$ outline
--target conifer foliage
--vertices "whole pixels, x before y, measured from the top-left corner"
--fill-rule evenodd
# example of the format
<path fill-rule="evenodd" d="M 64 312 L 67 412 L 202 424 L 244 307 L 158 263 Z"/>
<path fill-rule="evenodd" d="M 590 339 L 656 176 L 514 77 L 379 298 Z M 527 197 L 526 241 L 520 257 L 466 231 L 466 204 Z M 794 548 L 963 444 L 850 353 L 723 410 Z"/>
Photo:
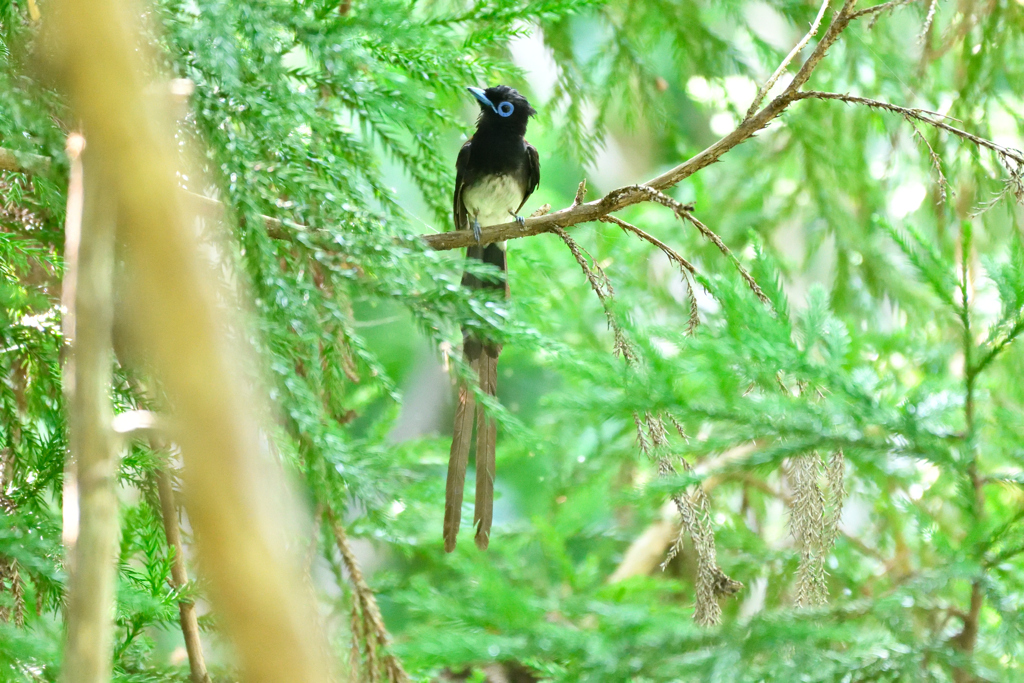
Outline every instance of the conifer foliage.
<path fill-rule="evenodd" d="M 292 475 L 313 520 L 302 545 L 339 676 L 358 681 L 1004 681 L 1024 679 L 1024 351 L 1024 19 L 1021 2 L 660 0 L 366 0 L 275 2 L 160 0 L 133 8 L 153 52 L 152 93 L 176 107 L 182 198 L 205 217 L 199 238 L 238 297 L 248 330 L 231 330 L 256 350 L 251 379 L 273 410 L 259 417 L 269 449 Z M 0 1 L 0 680 L 53 681 L 60 677 L 68 581 L 64 542 L 68 418 L 62 378 L 65 211 L 71 162 L 63 147 L 78 126 L 65 98 L 39 69 L 44 0 Z M 203 680 L 185 654 L 181 605 L 195 603 L 210 681 L 237 677 L 191 547 L 190 526 L 165 504 L 177 484 L 175 448 L 156 439 L 125 442 L 118 471 L 120 510 L 113 671 L 118 682 Z M 541 110 L 529 138 L 541 153 L 542 184 L 526 212 L 548 202 L 509 245 L 511 300 L 466 292 L 459 286 L 463 262 L 449 231 L 454 157 L 476 113 L 464 85 L 516 84 Z M 500 422 L 494 528 L 487 554 L 464 542 L 449 556 L 440 545 L 452 374 L 462 373 L 460 326 L 505 343 L 498 402 L 479 397 Z M 115 415 L 154 406 L 149 383 L 114 360 L 111 402 Z"/>

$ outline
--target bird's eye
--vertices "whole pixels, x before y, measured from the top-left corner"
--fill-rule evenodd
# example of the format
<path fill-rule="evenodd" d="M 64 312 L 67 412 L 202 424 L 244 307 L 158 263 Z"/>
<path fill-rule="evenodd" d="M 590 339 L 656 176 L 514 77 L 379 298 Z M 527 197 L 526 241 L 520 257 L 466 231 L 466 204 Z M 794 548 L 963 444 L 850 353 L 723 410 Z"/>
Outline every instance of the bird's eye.
<path fill-rule="evenodd" d="M 514 110 L 514 105 L 511 103 L 506 101 L 499 104 L 496 109 L 496 113 L 503 117 L 507 117 L 511 115 Z"/>

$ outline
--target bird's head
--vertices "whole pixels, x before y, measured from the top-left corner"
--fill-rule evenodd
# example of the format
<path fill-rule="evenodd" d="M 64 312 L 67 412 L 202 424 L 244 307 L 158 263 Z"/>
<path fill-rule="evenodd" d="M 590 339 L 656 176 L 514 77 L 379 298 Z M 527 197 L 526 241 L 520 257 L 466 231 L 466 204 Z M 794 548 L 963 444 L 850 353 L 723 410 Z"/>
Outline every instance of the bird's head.
<path fill-rule="evenodd" d="M 502 128 L 514 130 L 520 134 L 525 133 L 526 128 L 529 117 L 536 113 L 527 100 L 516 89 L 503 85 L 498 85 L 485 90 L 474 87 L 467 88 L 478 101 L 481 109 L 478 126 L 486 125 L 497 128 Z"/>

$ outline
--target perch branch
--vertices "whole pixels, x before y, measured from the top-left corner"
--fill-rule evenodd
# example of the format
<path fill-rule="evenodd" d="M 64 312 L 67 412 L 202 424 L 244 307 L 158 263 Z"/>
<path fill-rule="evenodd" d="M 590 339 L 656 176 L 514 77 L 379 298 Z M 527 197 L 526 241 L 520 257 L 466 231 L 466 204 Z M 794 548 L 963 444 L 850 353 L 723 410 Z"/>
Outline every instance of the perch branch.
<path fill-rule="evenodd" d="M 784 91 L 753 115 L 746 118 L 731 132 L 687 161 L 640 185 L 633 185 L 614 190 L 598 200 L 578 204 L 538 218 L 529 218 L 522 224 L 512 222 L 483 228 L 480 239 L 483 244 L 531 236 L 601 219 L 602 217 L 651 198 L 650 189 L 662 192 L 719 160 L 728 151 L 747 140 L 766 127 L 798 98 L 799 90 L 807 81 L 828 50 L 853 18 L 851 12 L 856 0 L 847 0 L 835 15 L 825 33 Z M 428 245 L 437 250 L 448 250 L 476 245 L 473 233 L 467 229 L 448 232 L 420 236 Z"/>

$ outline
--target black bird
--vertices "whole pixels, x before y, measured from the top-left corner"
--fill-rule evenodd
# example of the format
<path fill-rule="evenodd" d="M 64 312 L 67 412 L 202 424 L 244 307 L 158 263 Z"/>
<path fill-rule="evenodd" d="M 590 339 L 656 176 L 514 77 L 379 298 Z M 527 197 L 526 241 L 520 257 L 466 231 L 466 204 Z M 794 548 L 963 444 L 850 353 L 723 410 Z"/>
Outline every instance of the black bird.
<path fill-rule="evenodd" d="M 484 280 L 466 271 L 461 284 L 472 289 L 503 289 L 508 297 L 507 269 L 505 243 L 480 244 L 480 227 L 505 223 L 512 219 L 523 222 L 518 213 L 540 182 L 539 154 L 524 138 L 529 117 L 536 113 L 527 100 L 513 88 L 500 85 L 484 90 L 473 87 L 467 88 L 481 104 L 475 135 L 461 147 L 456 163 L 456 182 L 453 200 L 453 216 L 456 230 L 473 230 L 478 245 L 467 248 L 467 258 L 478 259 L 497 267 L 502 273 L 497 280 Z M 484 405 L 476 405 L 474 391 L 463 382 L 460 386 L 447 479 L 444 530 L 445 551 L 454 550 L 460 524 L 463 490 L 475 415 L 477 435 L 476 459 L 475 542 L 480 549 L 487 549 L 492 519 L 496 439 L 496 421 L 485 414 Z M 497 361 L 502 346 L 492 340 L 481 339 L 464 329 L 464 357 L 479 378 L 480 390 L 491 396 L 496 395 Z"/>

